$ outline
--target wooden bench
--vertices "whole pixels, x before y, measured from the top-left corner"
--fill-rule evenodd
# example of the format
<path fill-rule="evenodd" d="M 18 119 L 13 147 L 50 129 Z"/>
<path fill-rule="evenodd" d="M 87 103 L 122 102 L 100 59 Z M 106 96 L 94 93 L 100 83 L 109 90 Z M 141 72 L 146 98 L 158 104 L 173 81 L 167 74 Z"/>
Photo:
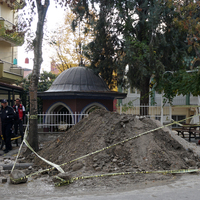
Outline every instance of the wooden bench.
<path fill-rule="evenodd" d="M 177 132 L 179 136 L 181 134 L 183 138 L 185 138 L 185 134 L 188 133 L 189 135 L 189 143 L 191 140 L 191 138 L 198 139 L 200 139 L 200 125 L 198 124 L 183 124 L 183 126 L 181 128 L 177 129 L 175 129 Z"/>
<path fill-rule="evenodd" d="M 192 125 L 191 127 L 190 125 L 189 134 L 189 143 L 191 140 L 191 138 L 198 139 L 200 139 L 200 125 Z"/>
<path fill-rule="evenodd" d="M 185 137 L 185 133 L 189 133 L 189 131 L 191 124 L 183 124 L 183 126 L 177 129 L 175 129 L 177 132 L 179 136 L 181 134 L 184 139 Z"/>

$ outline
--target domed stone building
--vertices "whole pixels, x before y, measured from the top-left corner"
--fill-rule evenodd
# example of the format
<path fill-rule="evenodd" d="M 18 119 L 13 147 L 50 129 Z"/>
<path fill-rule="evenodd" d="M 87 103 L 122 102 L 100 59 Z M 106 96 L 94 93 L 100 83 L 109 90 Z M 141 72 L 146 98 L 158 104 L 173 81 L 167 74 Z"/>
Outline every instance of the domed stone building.
<path fill-rule="evenodd" d="M 74 67 L 66 70 L 59 75 L 48 90 L 44 92 L 38 93 L 38 95 L 43 101 L 43 111 L 48 114 L 49 113 L 69 113 L 70 118 L 67 119 L 67 123 L 74 123 L 80 120 L 80 116 L 78 119 L 74 119 L 74 113 L 86 114 L 88 113 L 97 107 L 107 109 L 105 110 L 113 111 L 113 103 L 114 99 L 122 99 L 126 97 L 126 93 L 115 92 L 110 90 L 107 85 L 101 77 L 94 74 L 93 70 L 85 67 Z"/>

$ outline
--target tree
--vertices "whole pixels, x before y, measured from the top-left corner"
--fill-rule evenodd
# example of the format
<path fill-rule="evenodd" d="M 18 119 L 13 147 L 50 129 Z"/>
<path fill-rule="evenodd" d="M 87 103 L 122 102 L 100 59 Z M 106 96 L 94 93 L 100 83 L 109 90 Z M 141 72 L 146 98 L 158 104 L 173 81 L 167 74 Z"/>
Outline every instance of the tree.
<path fill-rule="evenodd" d="M 57 75 L 50 72 L 43 71 L 40 75 L 39 77 L 38 84 L 38 92 L 43 92 L 48 90 L 52 84 L 55 79 L 56 79 Z M 27 99 L 27 95 L 29 92 L 30 83 L 31 77 L 31 73 L 26 80 L 26 78 L 25 78 L 21 81 L 16 83 L 16 84 L 21 86 L 24 90 L 22 97 L 23 104 L 28 106 L 24 106 L 26 107 L 26 111 L 28 112 L 30 111 L 29 104 L 26 104 Z M 38 103 L 37 106 L 38 106 L 37 110 L 40 112 L 42 112 L 42 100 L 41 102 L 40 98 L 37 98 Z"/>
<path fill-rule="evenodd" d="M 162 89 L 164 92 L 164 96 L 169 100 L 167 101 L 172 102 L 173 98 L 178 94 L 186 95 L 191 93 L 194 96 L 200 95 L 200 91 L 199 86 L 200 80 L 199 71 L 197 68 L 200 64 L 200 27 L 199 23 L 200 15 L 200 1 L 177 1 L 174 5 L 176 8 L 178 15 L 173 18 L 173 23 L 175 28 L 180 32 L 182 32 L 184 37 L 180 41 L 187 44 L 187 54 L 190 56 L 186 57 L 184 54 L 184 64 L 187 66 L 186 71 L 184 68 L 174 69 L 172 73 L 166 73 L 162 80 L 163 81 L 158 81 L 158 85 L 157 89 L 161 91 Z"/>
<path fill-rule="evenodd" d="M 90 66 L 94 71 L 96 74 L 100 74 L 102 78 L 106 81 L 107 84 L 111 89 L 115 87 L 116 79 L 117 68 L 116 61 L 117 58 L 116 53 L 116 49 L 118 45 L 118 40 L 117 35 L 113 33 L 112 29 L 113 27 L 111 22 L 109 22 L 109 15 L 112 15 L 112 9 L 108 9 L 105 6 L 106 3 L 103 0 L 100 4 L 100 8 L 99 15 L 97 22 L 94 29 L 95 39 L 91 42 L 90 42 L 86 48 L 85 55 L 91 60 L 91 64 Z M 111 8 L 112 4 L 110 7 Z"/>
<path fill-rule="evenodd" d="M 117 61 L 120 54 L 120 49 L 118 48 L 120 45 L 120 41 L 118 37 L 118 33 L 116 32 L 113 19 L 114 19 L 116 5 L 116 1 L 102 1 L 96 0 L 98 1 L 79 1 L 71 7 L 76 15 L 76 19 L 80 20 L 85 20 L 93 30 L 94 40 L 89 43 L 84 49 L 84 54 L 91 62 L 90 66 L 96 74 L 100 74 L 110 88 L 111 90 L 117 86 L 117 71 Z M 93 10 L 89 12 L 89 8 Z"/>
<path fill-rule="evenodd" d="M 132 19 L 128 11 L 126 14 L 127 16 L 127 21 L 125 22 L 124 31 L 126 45 L 125 46 L 125 55 L 124 59 L 129 66 L 128 77 L 131 84 L 133 86 L 140 90 L 141 92 L 140 104 L 149 105 L 149 87 L 150 79 L 153 75 L 157 82 L 157 86 L 162 80 L 164 71 L 172 71 L 177 70 L 180 68 L 186 68 L 183 58 L 187 56 L 187 45 L 183 41 L 185 40 L 186 34 L 185 32 L 177 29 L 172 20 L 179 15 L 171 1 L 146 1 L 138 1 L 133 5 L 137 18 Z M 134 27 L 131 25 L 135 23 Z"/>
<path fill-rule="evenodd" d="M 34 56 L 34 64 L 31 79 L 29 90 L 30 102 L 30 120 L 29 139 L 29 143 L 34 150 L 37 151 L 39 150 L 38 137 L 38 125 L 37 120 L 38 122 L 37 115 L 37 99 L 38 83 L 41 65 L 42 61 L 43 61 L 42 56 L 42 52 L 43 32 L 44 22 L 49 5 L 49 0 L 45 0 L 44 2 L 39 0 L 35 0 L 35 4 L 33 0 L 33 7 L 36 5 L 38 16 L 37 28 L 36 33 L 35 39 L 33 40 Z"/>
<path fill-rule="evenodd" d="M 200 1 L 197 1 L 189 0 L 183 2 L 179 1 L 179 4 L 176 4 L 177 10 L 179 10 L 180 14 L 180 18 L 175 18 L 174 21 L 179 29 L 181 29 L 185 31 L 187 31 L 187 39 L 186 37 L 189 46 L 188 50 L 190 53 L 193 49 L 197 57 L 193 60 L 193 66 L 198 65 L 200 65 L 200 26 L 199 22 L 200 18 Z M 196 63 L 197 61 L 198 63 L 198 64 Z"/>
<path fill-rule="evenodd" d="M 31 41 L 30 46 L 33 49 L 34 53 L 34 57 L 33 62 L 34 64 L 31 79 L 29 90 L 30 102 L 30 120 L 29 139 L 29 143 L 34 150 L 36 151 L 39 149 L 38 138 L 37 114 L 37 99 L 38 83 L 40 72 L 41 64 L 43 60 L 42 57 L 42 49 L 44 30 L 44 26 L 46 14 L 49 7 L 50 1 L 51 0 L 46 0 L 42 1 L 38 0 L 28 0 L 27 3 L 30 7 L 28 11 L 24 11 L 23 15 L 24 15 L 25 20 L 21 19 L 21 24 L 22 28 L 26 27 L 30 27 L 31 22 L 32 22 L 34 17 L 37 16 L 37 25 L 35 35 L 33 41 Z M 65 0 L 67 1 L 57 0 L 59 1 L 54 1 L 61 6 L 67 6 L 67 5 L 70 1 Z M 28 21 L 28 24 L 24 23 Z"/>
<path fill-rule="evenodd" d="M 116 1 L 90 0 L 91 4 L 93 4 L 93 9 L 95 3 L 99 5 L 99 9 L 95 13 L 98 19 L 94 25 L 95 40 L 88 45 L 87 57 L 88 55 L 91 60 L 91 66 L 96 72 L 101 74 L 104 79 L 109 85 L 113 79 L 113 71 L 117 73 L 118 85 L 123 81 L 126 66 L 130 67 L 127 74 L 131 86 L 135 87 L 141 91 L 140 105 L 141 104 L 149 105 L 149 88 L 150 78 L 154 75 L 157 82 L 161 82 L 164 71 L 171 70 L 176 70 L 179 68 L 187 68 L 182 59 L 187 57 L 187 51 L 188 46 L 185 42 L 186 32 L 182 30 L 178 30 L 173 21 L 174 18 L 180 15 L 172 1 L 143 0 L 129 1 L 122 0 Z M 87 6 L 84 5 L 90 1 L 81 1 L 76 5 L 77 11 L 77 15 L 87 16 Z M 79 13 L 78 9 L 81 6 L 86 8 Z"/>
<path fill-rule="evenodd" d="M 74 25 L 75 15 L 70 9 L 68 9 L 65 17 L 65 21 L 64 26 L 60 27 L 55 33 L 53 37 L 50 42 L 51 46 L 53 46 L 54 47 L 56 51 L 56 55 L 52 57 L 52 60 L 56 62 L 56 65 L 60 72 L 61 72 L 71 67 L 82 66 L 88 66 L 91 62 L 84 56 L 83 51 L 84 46 L 88 44 L 92 39 L 92 35 L 90 33 L 90 29 L 87 24 L 82 21 L 78 20 L 76 26 Z"/>

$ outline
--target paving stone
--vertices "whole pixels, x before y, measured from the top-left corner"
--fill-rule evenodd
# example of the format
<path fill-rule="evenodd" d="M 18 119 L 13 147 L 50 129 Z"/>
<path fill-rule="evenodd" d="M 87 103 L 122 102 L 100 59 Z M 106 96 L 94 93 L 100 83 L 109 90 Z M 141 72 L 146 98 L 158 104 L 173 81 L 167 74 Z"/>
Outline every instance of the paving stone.
<path fill-rule="evenodd" d="M 28 179 L 25 177 L 26 175 L 23 171 L 19 170 L 14 170 L 10 175 L 10 180 L 12 184 L 26 183 Z"/>

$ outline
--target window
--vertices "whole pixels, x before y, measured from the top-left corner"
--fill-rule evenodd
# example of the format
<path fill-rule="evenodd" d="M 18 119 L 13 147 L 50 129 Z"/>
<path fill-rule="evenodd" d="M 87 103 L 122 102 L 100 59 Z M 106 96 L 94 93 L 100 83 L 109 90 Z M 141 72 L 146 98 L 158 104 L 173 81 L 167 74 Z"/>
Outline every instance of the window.
<path fill-rule="evenodd" d="M 187 117 L 184 115 L 172 115 L 172 119 L 175 121 L 179 121 L 184 119 Z M 177 124 L 173 124 L 172 126 L 173 128 L 177 127 L 181 127 Z M 182 124 L 186 123 L 185 119 L 184 121 L 180 122 Z"/>

